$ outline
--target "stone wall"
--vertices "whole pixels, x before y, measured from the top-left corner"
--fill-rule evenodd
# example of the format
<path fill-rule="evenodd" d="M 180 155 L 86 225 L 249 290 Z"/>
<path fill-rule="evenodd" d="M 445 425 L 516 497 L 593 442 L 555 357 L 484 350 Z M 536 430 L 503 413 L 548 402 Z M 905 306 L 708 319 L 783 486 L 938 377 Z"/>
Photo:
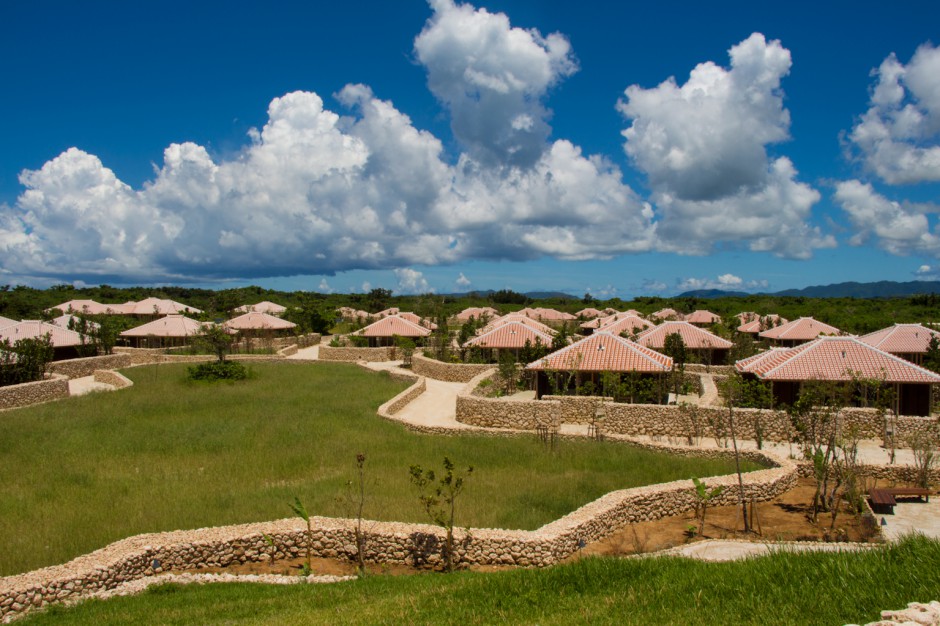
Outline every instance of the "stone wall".
<path fill-rule="evenodd" d="M 390 417 L 395 415 L 405 406 L 413 400 L 423 394 L 426 389 L 426 379 L 422 376 L 412 376 L 413 384 L 408 388 L 387 402 L 380 406 L 378 410 L 379 415 L 383 417 Z"/>
<path fill-rule="evenodd" d="M 131 357 L 126 354 L 115 353 L 115 354 L 64 360 L 50 363 L 48 369 L 52 373 L 64 375 L 70 378 L 79 378 L 93 375 L 95 370 L 106 369 L 120 369 L 131 365 Z"/>
<path fill-rule="evenodd" d="M 297 344 L 291 344 L 284 347 L 277 351 L 277 355 L 283 357 L 287 357 L 298 353 L 299 349 Z"/>
<path fill-rule="evenodd" d="M 71 562 L 0 579 L 0 619 L 5 620 L 51 603 L 115 587 L 126 582 L 166 572 L 290 558 L 304 555 L 308 547 L 315 557 L 353 558 L 355 554 L 355 519 L 313 518 L 313 535 L 307 536 L 304 522 L 297 517 L 272 522 L 141 535 L 122 540 Z M 537 530 L 527 531 L 488 529 L 456 530 L 457 558 L 462 563 L 488 565 L 549 566 L 574 553 L 582 542 L 598 541 L 626 524 L 653 520 L 691 510 L 696 501 L 694 484 L 687 480 L 612 492 Z M 408 564 L 423 567 L 440 567 L 445 534 L 442 528 L 427 525 L 369 521 L 365 525 L 365 559 L 371 562 Z M 747 474 L 746 497 L 768 500 L 792 487 L 796 479 L 796 465 L 783 459 L 752 453 L 773 468 Z M 737 500 L 738 488 L 736 475 L 709 478 L 708 484 L 727 486 L 715 505 L 734 504 Z"/>
<path fill-rule="evenodd" d="M 133 386 L 133 382 L 125 376 L 114 370 L 96 370 L 93 374 L 95 382 L 97 382 L 111 385 L 117 389 Z"/>
<path fill-rule="evenodd" d="M 46 380 L 19 384 L 0 387 L 0 410 L 12 409 L 69 397 L 68 377 L 58 374 L 50 374 Z"/>
<path fill-rule="evenodd" d="M 491 370 L 495 367 L 491 364 L 478 364 L 446 363 L 427 357 L 415 351 L 412 361 L 412 369 L 418 374 L 432 379 L 450 382 L 468 382 L 482 372 Z"/>
<path fill-rule="evenodd" d="M 394 360 L 393 355 L 394 347 L 388 347 L 369 348 L 363 347 L 333 347 L 321 344 L 319 348 L 319 360 L 324 361 L 334 361 L 353 362 L 357 361 L 376 362 L 382 362 Z"/>

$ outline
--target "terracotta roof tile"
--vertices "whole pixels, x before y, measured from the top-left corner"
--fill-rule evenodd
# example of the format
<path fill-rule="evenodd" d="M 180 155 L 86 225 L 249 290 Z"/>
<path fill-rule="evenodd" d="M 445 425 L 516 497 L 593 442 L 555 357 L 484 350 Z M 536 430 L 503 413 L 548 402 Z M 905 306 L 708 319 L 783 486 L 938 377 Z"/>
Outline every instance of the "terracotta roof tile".
<path fill-rule="evenodd" d="M 686 347 L 692 349 L 728 349 L 732 347 L 733 343 L 710 332 L 684 321 L 669 321 L 649 329 L 641 333 L 638 338 L 638 343 L 656 349 L 663 349 L 666 337 L 671 334 L 677 333 L 681 336 Z"/>
<path fill-rule="evenodd" d="M 224 322 L 225 327 L 235 330 L 283 330 L 295 328 L 297 324 L 263 312 L 249 312 Z"/>
<path fill-rule="evenodd" d="M 721 323 L 721 317 L 707 310 L 697 310 L 686 317 L 685 321 L 694 324 L 706 324 Z"/>
<path fill-rule="evenodd" d="M 519 322 L 548 334 L 554 335 L 556 331 L 547 325 L 519 313 L 512 313 L 496 319 L 483 328 L 481 332 L 487 332 L 501 325 L 511 322 Z"/>
<path fill-rule="evenodd" d="M 533 346 L 540 344 L 549 348 L 552 344 L 552 335 L 538 330 L 520 322 L 516 321 L 506 323 L 496 327 L 489 331 L 465 342 L 466 347 L 473 346 L 486 348 L 507 349 L 514 349 L 523 348 L 527 340 Z"/>
<path fill-rule="evenodd" d="M 592 307 L 590 307 L 577 311 L 574 315 L 577 317 L 586 319 L 591 318 L 595 318 L 602 317 L 606 315 L 604 312 Z"/>
<path fill-rule="evenodd" d="M 854 337 L 819 337 L 811 342 L 792 348 L 781 348 L 740 361 L 735 364 L 738 371 L 753 373 L 764 380 L 781 381 L 827 380 L 842 381 L 851 380 L 854 374 L 867 378 L 883 379 L 892 383 L 940 383 L 940 376 L 934 373 L 865 343 Z"/>
<path fill-rule="evenodd" d="M 499 316 L 499 312 L 495 309 L 491 307 L 468 307 L 455 316 L 457 321 L 462 322 L 468 321 L 471 317 L 475 320 L 479 320 L 485 316 L 490 319 Z"/>
<path fill-rule="evenodd" d="M 397 335 L 403 337 L 423 337 L 431 335 L 431 330 L 401 317 L 397 315 L 389 315 L 373 323 L 353 334 L 361 335 L 367 337 L 391 337 Z"/>
<path fill-rule="evenodd" d="M 12 325 L 18 323 L 17 321 L 12 319 L 1 316 L 0 317 L 0 328 L 1 328 Z"/>
<path fill-rule="evenodd" d="M 840 330 L 832 326 L 816 320 L 811 317 L 801 317 L 801 318 L 759 333 L 760 337 L 779 340 L 808 341 L 822 335 L 836 335 L 841 334 Z"/>
<path fill-rule="evenodd" d="M 80 333 L 60 327 L 56 325 L 36 320 L 27 320 L 0 328 L 0 341 L 7 339 L 12 343 L 22 339 L 34 339 L 49 334 L 53 347 L 63 347 L 78 346 L 83 344 L 82 337 Z"/>
<path fill-rule="evenodd" d="M 149 336 L 160 337 L 185 337 L 199 334 L 206 323 L 197 321 L 179 314 L 171 314 L 120 333 L 121 337 L 145 337 Z"/>
<path fill-rule="evenodd" d="M 769 314 L 765 316 L 758 316 L 755 314 L 747 314 L 752 316 L 741 324 L 737 329 L 738 332 L 754 334 L 761 332 L 762 320 L 766 320 L 769 322 L 784 324 L 788 323 L 788 320 L 775 314 Z M 739 320 L 740 316 L 745 314 L 739 314 Z"/>
<path fill-rule="evenodd" d="M 278 315 L 287 311 L 287 308 L 281 305 L 268 301 L 263 301 L 258 303 L 250 305 L 243 305 L 234 309 L 234 312 L 243 313 L 248 313 L 252 312 L 265 313 L 273 315 Z"/>
<path fill-rule="evenodd" d="M 631 371 L 657 373 L 668 372 L 672 370 L 672 359 L 653 350 L 621 337 L 602 331 L 598 331 L 590 336 L 580 340 L 537 361 L 527 365 L 527 369 L 536 370 L 571 370 L 600 372 L 605 371 Z"/>
<path fill-rule="evenodd" d="M 887 352 L 895 354 L 907 354 L 926 353 L 932 336 L 940 337 L 940 332 L 927 328 L 920 324 L 896 324 L 890 327 L 859 337 L 859 340 Z"/>
<path fill-rule="evenodd" d="M 634 315 L 620 315 L 618 319 L 612 319 L 607 323 L 602 325 L 599 329 L 612 334 L 619 335 L 624 332 L 630 334 L 647 329 L 654 325 L 650 322 Z"/>

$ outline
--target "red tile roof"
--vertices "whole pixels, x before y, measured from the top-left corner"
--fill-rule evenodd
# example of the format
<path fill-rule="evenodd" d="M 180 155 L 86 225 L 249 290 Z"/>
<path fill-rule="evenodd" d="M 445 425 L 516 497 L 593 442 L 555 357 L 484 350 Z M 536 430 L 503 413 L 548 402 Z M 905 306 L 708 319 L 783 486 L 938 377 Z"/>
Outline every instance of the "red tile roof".
<path fill-rule="evenodd" d="M 552 336 L 520 322 L 516 321 L 506 323 L 496 327 L 489 331 L 465 342 L 464 347 L 474 346 L 486 348 L 507 349 L 514 349 L 523 348 L 527 340 L 531 346 L 539 344 L 550 348 L 552 344 Z"/>
<path fill-rule="evenodd" d="M 419 325 L 435 330 L 439 326 L 429 320 L 423 318 L 412 312 L 399 312 L 397 316 Z"/>
<path fill-rule="evenodd" d="M 550 354 L 538 361 L 528 364 L 526 368 L 532 370 L 569 370 L 601 372 L 606 371 L 614 371 L 621 372 L 628 371 L 661 373 L 672 371 L 672 359 L 653 350 L 621 337 L 602 331 L 598 331 L 590 336 L 580 340 L 571 345 Z"/>
<path fill-rule="evenodd" d="M 65 329 L 69 329 L 69 325 L 71 322 L 73 329 L 78 327 L 82 322 L 81 318 L 75 316 L 70 314 L 65 314 L 48 321 L 51 322 L 50 323 Z M 85 320 L 86 328 L 89 331 L 99 330 L 100 325 L 90 320 Z"/>
<path fill-rule="evenodd" d="M 721 323 L 721 317 L 707 310 L 696 310 L 685 318 L 685 321 L 694 324 L 706 324 Z"/>
<path fill-rule="evenodd" d="M 837 335 L 842 334 L 840 330 L 832 326 L 816 320 L 811 317 L 801 317 L 801 318 L 759 333 L 760 337 L 779 340 L 808 341 L 822 335 Z"/>
<path fill-rule="evenodd" d="M 61 347 L 78 346 L 83 344 L 82 335 L 77 332 L 48 323 L 36 320 L 27 320 L 0 328 L 0 341 L 8 339 L 11 344 L 22 339 L 33 339 L 48 335 L 54 347 Z"/>
<path fill-rule="evenodd" d="M 554 309 L 546 308 L 525 308 L 517 312 L 518 313 L 537 320 L 558 321 L 564 321 L 577 319 L 574 315 L 565 312 L 561 312 Z"/>
<path fill-rule="evenodd" d="M 782 348 L 757 355 L 737 362 L 734 366 L 741 372 L 750 372 L 765 380 L 778 381 L 793 381 L 818 380 L 849 381 L 856 375 L 866 378 L 882 379 L 891 383 L 922 383 L 933 384 L 940 383 L 940 376 L 934 373 L 865 343 L 854 337 L 819 337 L 813 341 L 791 348 Z"/>
<path fill-rule="evenodd" d="M 384 317 L 398 314 L 400 311 L 400 309 L 396 307 L 391 307 L 384 310 L 378 312 L 373 315 L 375 317 Z"/>
<path fill-rule="evenodd" d="M 577 317 L 586 319 L 591 318 L 596 318 L 601 317 L 606 315 L 606 313 L 597 309 L 592 307 L 589 307 L 578 311 L 574 315 Z"/>
<path fill-rule="evenodd" d="M 519 322 L 548 334 L 553 335 L 557 332 L 547 325 L 519 313 L 511 313 L 499 318 L 495 319 L 482 329 L 482 332 L 487 332 L 501 325 L 511 322 Z"/>
<path fill-rule="evenodd" d="M 654 325 L 650 322 L 634 315 L 625 315 L 621 314 L 618 319 L 612 319 L 607 323 L 602 325 L 599 329 L 605 332 L 609 332 L 612 334 L 619 335 L 624 332 L 630 334 L 647 329 Z"/>
<path fill-rule="evenodd" d="M 45 310 L 51 313 L 55 308 L 63 313 L 83 313 L 91 315 L 102 314 L 112 314 L 122 312 L 124 305 L 108 304 L 101 304 L 93 300 L 87 299 L 78 299 L 68 301 Z"/>
<path fill-rule="evenodd" d="M 656 349 L 663 349 L 666 337 L 670 334 L 678 333 L 682 338 L 686 347 L 692 349 L 728 349 L 732 347 L 733 343 L 710 332 L 684 321 L 668 321 L 642 332 L 638 338 L 638 343 Z"/>
<path fill-rule="evenodd" d="M 0 328 L 1 328 L 18 323 L 16 322 L 18 321 L 12 319 L 1 316 L 0 317 Z"/>
<path fill-rule="evenodd" d="M 128 330 L 121 332 L 120 337 L 145 337 L 149 336 L 160 337 L 185 337 L 200 334 L 204 325 L 209 324 L 197 321 L 179 314 L 171 314 Z"/>
<path fill-rule="evenodd" d="M 265 313 L 273 315 L 278 315 L 286 312 L 287 308 L 281 305 L 268 301 L 263 301 L 256 304 L 240 306 L 234 309 L 234 312 L 241 313 L 248 313 L 252 312 Z"/>
<path fill-rule="evenodd" d="M 154 297 L 150 297 L 138 302 L 129 301 L 123 305 L 106 305 L 116 312 L 131 315 L 150 315 L 195 314 L 202 313 L 202 310 L 168 299 L 162 299 Z"/>
<path fill-rule="evenodd" d="M 940 340 L 940 332 L 927 328 L 920 324 L 896 324 L 890 327 L 859 337 L 859 340 L 887 352 L 895 354 L 905 354 L 926 353 L 932 336 L 937 336 Z"/>
<path fill-rule="evenodd" d="M 737 328 L 737 332 L 756 334 L 760 332 L 763 319 L 773 323 L 787 324 L 788 320 L 775 314 L 769 314 L 765 316 L 758 316 L 755 314 L 752 313 L 748 314 L 738 314 L 740 320 L 742 315 L 752 315 Z"/>
<path fill-rule="evenodd" d="M 653 313 L 648 317 L 664 320 L 668 318 L 678 318 L 679 316 L 678 312 L 671 308 L 665 308 Z"/>
<path fill-rule="evenodd" d="M 499 311 L 491 307 L 469 307 L 456 315 L 456 320 L 460 322 L 465 322 L 472 318 L 477 321 L 484 317 L 491 319 L 499 316 Z"/>
<path fill-rule="evenodd" d="M 403 337 L 423 337 L 431 335 L 431 330 L 423 326 L 414 323 L 397 315 L 389 315 L 369 325 L 353 334 L 369 337 L 391 337 L 397 335 Z"/>
<path fill-rule="evenodd" d="M 283 330 L 295 328 L 298 324 L 261 312 L 249 312 L 224 322 L 224 326 L 233 330 Z"/>

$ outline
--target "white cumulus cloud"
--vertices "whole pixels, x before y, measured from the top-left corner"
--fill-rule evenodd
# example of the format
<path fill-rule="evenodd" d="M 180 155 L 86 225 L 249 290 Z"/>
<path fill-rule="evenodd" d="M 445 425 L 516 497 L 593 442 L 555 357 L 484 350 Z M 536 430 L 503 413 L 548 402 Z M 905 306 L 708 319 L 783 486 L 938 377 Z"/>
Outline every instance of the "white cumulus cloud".
<path fill-rule="evenodd" d="M 857 233 L 850 240 L 851 245 L 863 245 L 873 236 L 881 248 L 893 254 L 904 255 L 916 253 L 940 256 L 940 233 L 935 226 L 932 233 L 927 213 L 940 211 L 936 205 L 904 204 L 890 200 L 876 191 L 871 184 L 855 180 L 837 183 L 834 198 L 848 216 Z"/>
<path fill-rule="evenodd" d="M 627 156 L 646 174 L 653 191 L 652 201 L 661 217 L 658 227 L 661 249 L 683 253 L 706 254 L 718 242 L 746 242 L 752 250 L 769 252 L 782 257 L 809 258 L 814 248 L 834 246 L 835 241 L 807 223 L 813 205 L 819 201 L 819 193 L 807 184 L 796 181 L 797 171 L 788 157 L 770 158 L 766 146 L 789 139 L 789 113 L 783 105 L 782 79 L 790 72 L 791 56 L 779 41 L 767 41 L 763 35 L 756 33 L 730 49 L 731 66 L 728 70 L 710 61 L 697 65 L 682 86 L 671 77 L 655 88 L 628 87 L 617 107 L 632 124 L 623 132 Z"/>
<path fill-rule="evenodd" d="M 902 64 L 892 52 L 873 73 L 877 80 L 872 90 L 868 109 L 854 126 L 848 138 L 867 167 L 887 184 L 906 184 L 940 180 L 940 49 L 928 43 L 919 47 L 907 65 Z"/>
<path fill-rule="evenodd" d="M 428 282 L 424 277 L 422 272 L 409 268 L 400 268 L 393 271 L 398 280 L 398 284 L 395 291 L 400 294 L 416 294 L 433 293 L 435 290 L 430 287 Z"/>

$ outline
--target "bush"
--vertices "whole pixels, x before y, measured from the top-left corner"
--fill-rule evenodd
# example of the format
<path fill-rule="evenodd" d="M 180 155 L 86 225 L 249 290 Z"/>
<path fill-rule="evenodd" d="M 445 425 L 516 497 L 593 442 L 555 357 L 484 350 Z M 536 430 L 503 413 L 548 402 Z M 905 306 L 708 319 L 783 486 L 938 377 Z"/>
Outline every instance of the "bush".
<path fill-rule="evenodd" d="M 245 380 L 248 376 L 248 370 L 242 363 L 235 361 L 214 361 L 216 362 L 201 363 L 188 368 L 188 378 L 191 380 L 206 381 L 229 380 Z"/>

